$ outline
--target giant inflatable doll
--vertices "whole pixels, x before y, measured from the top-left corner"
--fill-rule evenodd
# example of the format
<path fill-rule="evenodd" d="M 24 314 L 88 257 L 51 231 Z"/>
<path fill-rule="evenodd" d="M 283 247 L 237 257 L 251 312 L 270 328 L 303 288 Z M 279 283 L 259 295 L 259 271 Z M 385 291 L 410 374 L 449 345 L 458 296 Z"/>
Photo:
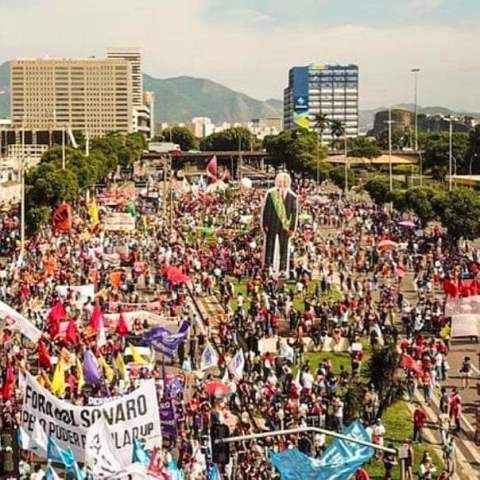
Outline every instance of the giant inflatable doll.
<path fill-rule="evenodd" d="M 286 173 L 279 173 L 275 179 L 275 187 L 267 191 L 263 204 L 262 215 L 262 227 L 264 234 L 264 267 L 276 273 L 281 273 L 288 276 L 289 269 L 290 241 L 296 229 L 297 223 L 297 196 L 291 189 L 291 177 Z"/>

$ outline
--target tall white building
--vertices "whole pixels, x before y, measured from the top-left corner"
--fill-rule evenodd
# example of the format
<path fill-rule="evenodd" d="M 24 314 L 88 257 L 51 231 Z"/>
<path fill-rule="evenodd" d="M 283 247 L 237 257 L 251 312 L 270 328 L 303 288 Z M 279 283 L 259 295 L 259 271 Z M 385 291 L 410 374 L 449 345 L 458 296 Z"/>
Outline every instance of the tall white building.
<path fill-rule="evenodd" d="M 137 48 L 107 48 L 107 59 L 115 59 L 126 60 L 130 63 L 131 67 L 132 102 L 133 107 L 143 107 L 144 103 L 143 82 L 143 72 L 142 57 L 143 53 L 141 49 Z"/>
<path fill-rule="evenodd" d="M 328 120 L 338 120 L 346 129 L 347 137 L 356 137 L 358 133 L 359 70 L 357 65 L 334 65 L 312 64 L 311 65 L 291 68 L 289 72 L 289 85 L 284 91 L 284 129 L 300 128 L 315 129 L 315 120 L 317 115 L 324 114 Z M 331 141 L 331 132 L 328 125 L 323 133 L 323 141 Z"/>

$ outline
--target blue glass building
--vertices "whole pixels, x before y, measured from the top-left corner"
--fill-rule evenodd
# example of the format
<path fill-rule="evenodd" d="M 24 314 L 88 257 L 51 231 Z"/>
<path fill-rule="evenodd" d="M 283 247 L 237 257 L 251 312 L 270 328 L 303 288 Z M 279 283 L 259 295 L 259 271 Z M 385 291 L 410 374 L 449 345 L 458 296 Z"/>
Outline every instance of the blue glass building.
<path fill-rule="evenodd" d="M 291 68 L 289 72 L 289 85 L 284 91 L 284 128 L 303 128 L 314 129 L 315 119 L 316 114 L 324 114 L 331 120 L 339 120 L 346 128 L 347 137 L 356 137 L 358 133 L 358 108 L 359 70 L 357 65 L 334 65 L 312 64 L 311 65 Z M 331 133 L 327 127 L 323 134 L 323 141 L 328 142 L 331 138 Z"/>

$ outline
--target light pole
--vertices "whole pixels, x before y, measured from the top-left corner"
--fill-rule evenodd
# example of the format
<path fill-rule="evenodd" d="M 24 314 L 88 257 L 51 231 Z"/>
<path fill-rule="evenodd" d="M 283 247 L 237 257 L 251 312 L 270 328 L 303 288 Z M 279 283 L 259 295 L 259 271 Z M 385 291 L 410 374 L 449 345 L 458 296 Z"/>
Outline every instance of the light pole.
<path fill-rule="evenodd" d="M 414 121 L 415 149 L 416 153 L 418 150 L 418 118 L 417 114 L 418 102 L 418 73 L 421 71 L 420 68 L 415 68 L 411 69 L 411 71 L 414 75 Z"/>
<path fill-rule="evenodd" d="M 20 259 L 23 260 L 25 249 L 25 129 L 24 122 L 22 122 L 21 148 L 21 163 L 20 167 L 21 179 L 21 219 L 20 238 L 21 246 L 20 255 Z"/>
<path fill-rule="evenodd" d="M 449 125 L 449 173 L 448 190 L 451 191 L 452 189 L 452 178 L 453 156 L 453 133 L 452 116 L 448 117 Z"/>
<path fill-rule="evenodd" d="M 390 105 L 388 112 L 388 119 L 385 123 L 389 124 L 388 125 L 388 147 L 389 169 L 389 187 L 391 193 L 393 189 L 393 183 L 392 160 L 392 125 L 394 122 L 391 117 L 391 107 Z"/>
<path fill-rule="evenodd" d="M 344 155 L 345 159 L 344 164 L 345 170 L 344 174 L 345 178 L 345 197 L 347 197 L 348 189 L 348 147 L 347 130 L 345 125 L 343 129 L 344 139 Z"/>
<path fill-rule="evenodd" d="M 64 171 L 65 167 L 66 160 L 65 157 L 65 128 L 66 127 L 62 126 L 62 168 Z"/>

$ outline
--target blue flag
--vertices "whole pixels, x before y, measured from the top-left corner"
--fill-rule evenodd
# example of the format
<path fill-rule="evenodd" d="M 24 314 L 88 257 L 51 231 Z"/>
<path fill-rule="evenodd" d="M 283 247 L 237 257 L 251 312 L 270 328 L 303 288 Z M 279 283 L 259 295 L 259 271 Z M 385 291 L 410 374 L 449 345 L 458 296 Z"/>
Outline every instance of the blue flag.
<path fill-rule="evenodd" d="M 208 475 L 208 480 L 221 480 L 221 477 L 219 469 L 217 464 L 212 464 L 209 470 Z"/>
<path fill-rule="evenodd" d="M 184 480 L 184 476 L 183 472 L 179 469 L 175 460 L 171 459 L 168 463 L 166 469 L 170 477 L 170 480 Z"/>
<path fill-rule="evenodd" d="M 47 459 L 55 463 L 63 464 L 68 471 L 73 469 L 73 467 L 75 460 L 73 453 L 71 449 L 63 449 L 59 447 L 59 446 L 53 438 L 49 436 L 47 446 Z"/>
<path fill-rule="evenodd" d="M 280 453 L 275 453 L 270 456 L 270 460 L 280 473 L 282 480 L 346 480 L 350 479 L 357 469 L 371 458 L 374 453 L 374 449 L 370 447 L 366 447 L 346 440 L 335 439 L 329 446 L 320 459 L 314 459 L 304 454 L 297 449 L 290 449 Z M 371 440 L 366 430 L 359 421 L 354 421 L 348 427 L 343 434 L 349 437 L 369 442 Z"/>
<path fill-rule="evenodd" d="M 148 465 L 150 462 L 150 458 L 148 454 L 140 442 L 137 438 L 134 438 L 133 445 L 132 463 L 140 463 L 144 465 Z"/>
<path fill-rule="evenodd" d="M 145 333 L 143 339 L 146 344 L 152 346 L 157 351 L 169 357 L 173 358 L 177 353 L 179 345 L 186 339 L 190 325 L 188 321 L 183 320 L 179 327 L 178 333 L 173 333 L 164 327 L 160 326 L 155 326 Z"/>

